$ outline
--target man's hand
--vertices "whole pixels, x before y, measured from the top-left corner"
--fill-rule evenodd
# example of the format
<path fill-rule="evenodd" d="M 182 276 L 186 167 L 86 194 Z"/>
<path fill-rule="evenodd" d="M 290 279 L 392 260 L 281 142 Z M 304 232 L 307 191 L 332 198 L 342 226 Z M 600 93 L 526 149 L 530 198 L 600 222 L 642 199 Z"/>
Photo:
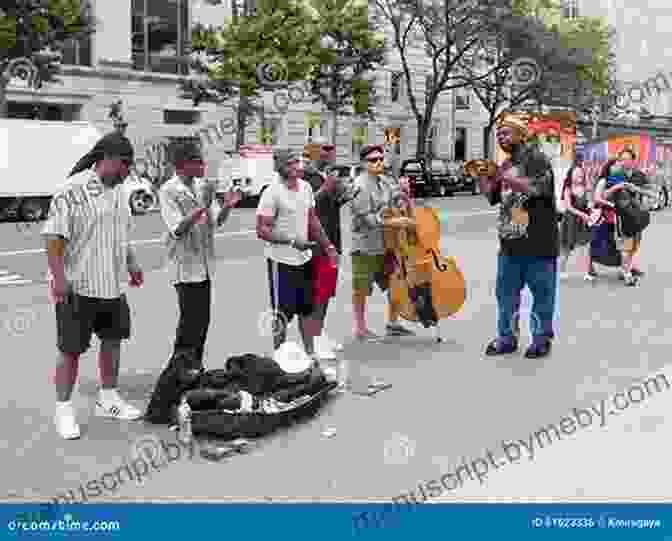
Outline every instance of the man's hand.
<path fill-rule="evenodd" d="M 128 270 L 130 278 L 129 283 L 130 287 L 141 287 L 144 283 L 144 274 L 140 266 L 136 263 L 135 263 L 128 266 Z"/>
<path fill-rule="evenodd" d="M 205 220 L 207 220 L 208 210 L 207 208 L 199 208 L 194 210 L 191 214 L 190 219 L 193 224 L 204 223 Z"/>
<path fill-rule="evenodd" d="M 332 193 L 336 191 L 338 184 L 337 178 L 332 175 L 327 175 L 324 180 L 319 190 L 320 192 L 327 193 Z"/>
<path fill-rule="evenodd" d="M 385 225 L 388 226 L 398 228 L 408 228 L 412 227 L 416 224 L 412 219 L 405 217 L 394 217 L 396 218 L 391 218 L 385 221 Z"/>
<path fill-rule="evenodd" d="M 298 241 L 294 241 L 293 245 L 297 250 L 301 251 L 305 251 L 309 249 L 313 249 L 317 247 L 319 243 L 312 241 L 306 241 L 296 240 Z"/>
<path fill-rule="evenodd" d="M 335 247 L 332 244 L 327 250 L 327 256 L 329 257 L 331 264 L 335 267 L 339 266 L 340 260 L 339 255 Z"/>
<path fill-rule="evenodd" d="M 222 204 L 224 208 L 230 209 L 236 207 L 242 199 L 242 193 L 239 191 L 232 191 L 234 190 L 222 194 L 221 199 Z"/>
<path fill-rule="evenodd" d="M 64 302 L 66 298 L 71 291 L 71 286 L 64 277 L 60 279 L 52 278 L 50 285 L 52 291 L 52 295 L 56 304 L 60 304 Z"/>

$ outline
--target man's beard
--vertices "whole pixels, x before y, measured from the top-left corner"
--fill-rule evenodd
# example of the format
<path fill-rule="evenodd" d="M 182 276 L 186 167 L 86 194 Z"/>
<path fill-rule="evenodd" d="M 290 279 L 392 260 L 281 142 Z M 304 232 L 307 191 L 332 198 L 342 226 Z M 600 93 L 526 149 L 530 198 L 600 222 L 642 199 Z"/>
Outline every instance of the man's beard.
<path fill-rule="evenodd" d="M 105 187 L 112 188 L 116 187 L 118 185 L 123 183 L 125 179 L 124 179 L 119 175 L 112 176 L 106 176 L 100 178 L 101 182 Z"/>

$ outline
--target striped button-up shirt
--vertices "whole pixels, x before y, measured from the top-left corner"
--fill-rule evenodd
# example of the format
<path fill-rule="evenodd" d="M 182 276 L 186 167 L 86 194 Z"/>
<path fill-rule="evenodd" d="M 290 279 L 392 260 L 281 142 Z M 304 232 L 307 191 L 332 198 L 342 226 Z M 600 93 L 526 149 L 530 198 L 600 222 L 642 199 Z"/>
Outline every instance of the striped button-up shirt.
<path fill-rule="evenodd" d="M 194 224 L 182 235 L 176 236 L 175 232 L 180 223 L 195 210 L 206 206 L 204 189 L 205 183 L 202 179 L 195 179 L 193 190 L 184 184 L 178 176 L 174 176 L 163 185 L 159 193 L 159 197 L 162 217 L 168 231 L 163 239 L 168 253 L 167 268 L 173 284 L 202 282 L 211 278 L 214 273 L 214 231 L 217 226 L 217 217 L 221 211 L 216 203 L 211 206 L 207 223 L 203 224 Z"/>
<path fill-rule="evenodd" d="M 74 178 L 53 197 L 48 218 L 41 234 L 61 236 L 66 240 L 64 257 L 65 277 L 72 287 L 74 293 L 82 296 L 105 299 L 119 298 L 125 290 L 128 278 L 127 257 L 132 221 L 128 199 L 122 184 L 112 188 L 105 187 L 96 175 L 84 174 Z"/>

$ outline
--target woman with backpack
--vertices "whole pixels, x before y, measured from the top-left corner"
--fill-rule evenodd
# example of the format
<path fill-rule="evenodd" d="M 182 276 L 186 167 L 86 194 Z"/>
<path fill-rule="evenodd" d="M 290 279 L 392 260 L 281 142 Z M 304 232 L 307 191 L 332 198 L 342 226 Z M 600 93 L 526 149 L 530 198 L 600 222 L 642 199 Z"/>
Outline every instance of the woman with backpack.
<path fill-rule="evenodd" d="M 650 224 L 650 216 L 647 210 L 642 209 L 639 200 L 634 194 L 645 191 L 627 181 L 624 168 L 624 158 L 631 156 L 631 152 L 627 150 L 628 154 L 622 153 L 618 160 L 609 162 L 601 176 L 595 191 L 595 200 L 603 206 L 607 217 L 615 226 L 615 232 L 621 252 L 622 275 L 626 286 L 633 286 L 637 285 L 640 275 L 633 267 L 633 259 L 639 249 L 642 232 Z M 629 160 L 625 165 L 630 166 Z"/>
<path fill-rule="evenodd" d="M 560 270 L 560 279 L 568 278 L 567 267 L 570 255 L 577 248 L 581 250 L 582 268 L 585 272 L 584 279 L 588 281 L 594 280 L 595 276 L 590 253 L 591 231 L 589 225 L 591 217 L 590 204 L 590 196 L 591 186 L 581 161 L 577 159 L 570 168 L 565 178 L 561 191 L 561 196 L 566 210 L 560 226 L 560 245 L 561 249 Z"/>

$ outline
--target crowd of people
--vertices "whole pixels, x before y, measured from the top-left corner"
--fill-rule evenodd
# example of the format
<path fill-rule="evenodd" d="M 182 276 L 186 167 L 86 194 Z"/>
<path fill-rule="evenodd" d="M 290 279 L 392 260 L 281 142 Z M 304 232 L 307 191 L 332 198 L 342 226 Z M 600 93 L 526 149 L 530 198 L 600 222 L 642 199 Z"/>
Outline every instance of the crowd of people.
<path fill-rule="evenodd" d="M 387 209 L 412 210 L 413 202 L 407 182 L 385 174 L 385 153 L 381 145 L 368 145 L 361 149 L 359 174 L 353 182 L 342 182 L 329 173 L 336 159 L 336 146 L 322 140 L 317 159 L 289 149 L 275 149 L 273 157 L 278 177 L 262 194 L 256 212 L 256 236 L 264 242 L 270 304 L 276 317 L 273 347 L 277 353 L 287 341 L 287 328 L 296 317 L 305 354 L 322 367 L 343 347 L 325 333 L 329 306 L 335 295 L 343 254 L 341 208 L 349 204 L 352 218 L 351 239 L 353 338 L 362 341 L 379 341 L 382 337 L 369 328 L 366 303 L 376 287 L 387 294 L 386 336 L 414 336 L 414 331 L 400 322 L 399 308 L 388 291 L 394 266 L 385 249 L 385 230 L 414 228 L 412 217 L 388 217 Z M 581 247 L 586 277 L 595 278 L 589 245 L 597 225 L 623 237 L 621 259 L 624 280 L 628 286 L 642 273 L 636 262 L 641 240 L 642 213 L 630 212 L 646 194 L 646 178 L 635 170 L 633 155 L 626 152 L 606 166 L 590 203 L 588 180 L 577 161 L 562 185 L 567 210 L 559 225 L 553 171 L 547 157 L 534 145 L 528 145 L 526 127 L 512 118 L 498 122 L 497 141 L 510 158 L 498 167 L 494 177 L 480 177 L 481 190 L 491 204 L 500 206 L 498 225 L 500 244 L 496 273 L 497 335 L 485 348 L 487 356 L 514 353 L 519 347 L 519 312 L 522 289 L 527 285 L 533 295 L 532 341 L 524 356 L 535 359 L 549 354 L 553 339 L 559 256 L 563 273 L 571 253 Z M 99 365 L 101 389 L 96 404 L 96 415 L 124 420 L 140 419 L 143 413 L 125 401 L 118 392 L 120 343 L 131 336 L 130 312 L 122 284 L 128 277 L 131 286 L 141 286 L 144 278 L 129 240 L 132 221 L 129 207 L 123 200 L 122 184 L 133 161 L 133 147 L 123 133 L 116 132 L 103 137 L 77 167 L 91 167 L 89 176 L 72 179 L 65 189 L 79 191 L 82 204 L 70 205 L 66 197 L 55 197 L 43 233 L 46 240 L 51 293 L 55 303 L 58 355 L 55 377 L 57 400 L 55 420 L 58 433 L 67 440 L 81 437 L 70 397 L 77 379 L 79 358 L 89 347 L 94 332 L 100 339 Z M 166 232 L 165 247 L 180 313 L 173 350 L 190 352 L 191 369 L 202 369 L 213 295 L 212 280 L 215 269 L 214 233 L 241 199 L 237 191 L 216 194 L 216 184 L 204 178 L 204 159 L 198 144 L 182 140 L 173 144 L 169 157 L 176 173 L 160 189 L 160 209 Z"/>

